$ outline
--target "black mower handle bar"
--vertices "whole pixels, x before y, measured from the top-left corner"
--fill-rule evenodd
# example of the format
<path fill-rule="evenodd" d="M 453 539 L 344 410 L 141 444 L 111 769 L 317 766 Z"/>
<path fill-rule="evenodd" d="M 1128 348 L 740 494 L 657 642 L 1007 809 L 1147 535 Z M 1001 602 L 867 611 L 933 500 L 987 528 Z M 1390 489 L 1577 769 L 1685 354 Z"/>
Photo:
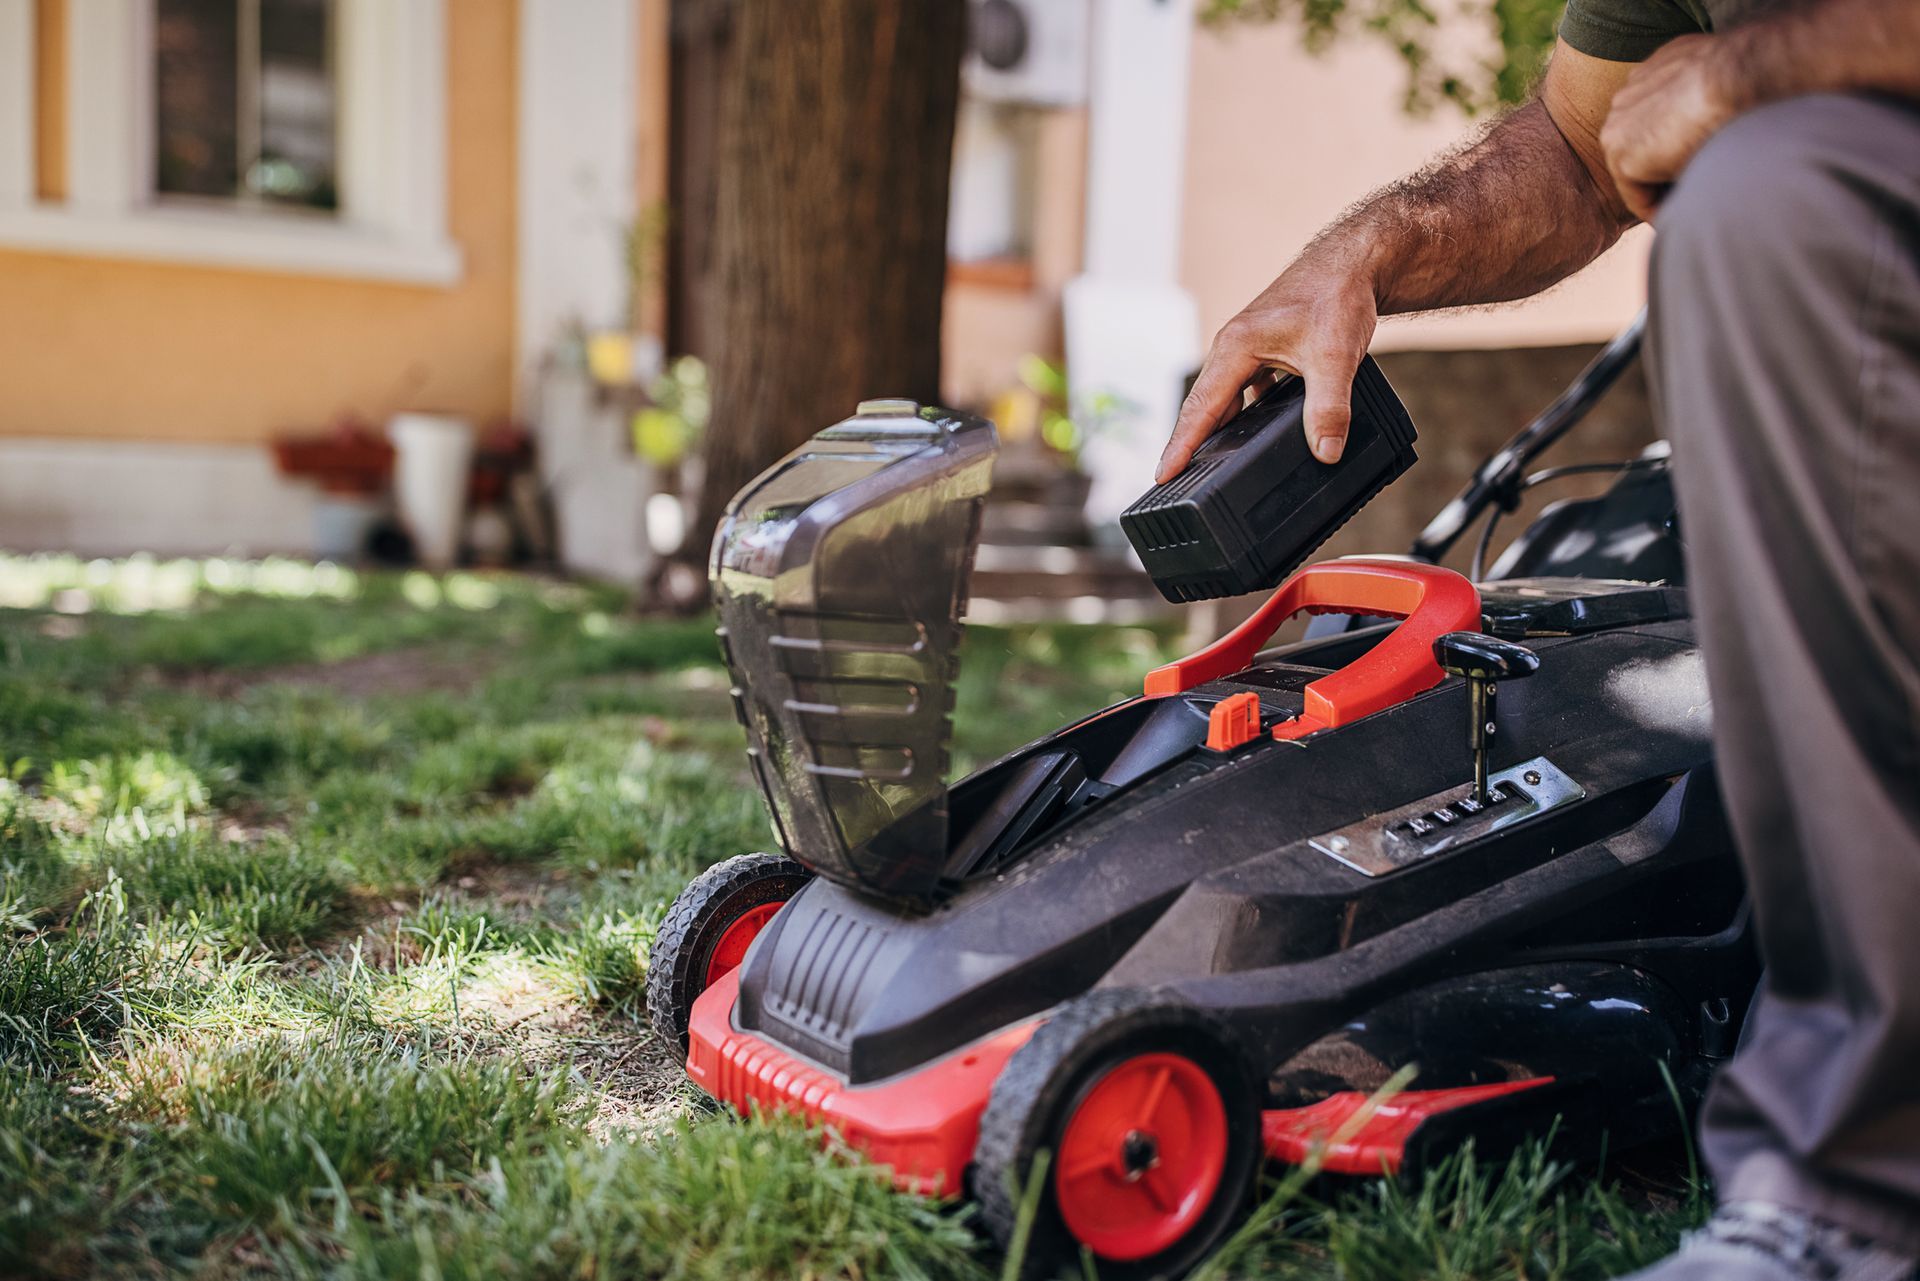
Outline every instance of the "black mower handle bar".
<path fill-rule="evenodd" d="M 1640 352 L 1647 312 L 1643 309 L 1632 322 L 1606 345 L 1564 391 L 1477 470 L 1465 488 L 1431 520 L 1412 545 L 1412 558 L 1436 564 L 1484 511 L 1496 504 L 1507 512 L 1516 507 L 1527 466 L 1567 433 L 1619 377 Z"/>

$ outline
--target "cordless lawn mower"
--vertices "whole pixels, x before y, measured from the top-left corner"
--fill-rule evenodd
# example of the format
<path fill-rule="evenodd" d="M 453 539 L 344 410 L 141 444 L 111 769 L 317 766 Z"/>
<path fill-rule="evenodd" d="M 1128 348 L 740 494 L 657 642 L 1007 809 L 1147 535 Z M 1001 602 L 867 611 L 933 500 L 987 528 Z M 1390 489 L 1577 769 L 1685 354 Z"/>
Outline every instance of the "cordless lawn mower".
<path fill-rule="evenodd" d="M 1218 642 L 1148 675 L 1143 693 L 1014 751 L 949 788 L 947 746 L 964 587 L 996 446 L 989 422 L 904 401 L 868 402 L 749 484 L 735 500 L 714 544 L 711 581 L 738 711 L 782 849 L 721 862 L 686 887 L 661 928 L 650 959 L 649 1016 L 704 1091 L 739 1110 L 787 1110 L 828 1126 L 914 1191 L 976 1199 L 986 1228 L 1005 1244 L 1039 1154 L 1049 1154 L 1031 1243 L 1038 1259 L 1090 1252 L 1102 1277 L 1177 1275 L 1204 1255 L 1248 1207 L 1264 1160 L 1363 1176 L 1416 1170 L 1472 1141 L 1484 1157 L 1550 1132 L 1563 1147 L 1623 1146 L 1672 1130 L 1734 1041 L 1757 976 L 1742 882 L 1713 778 L 1708 693 L 1687 610 L 1672 489 L 1659 448 L 1625 464 L 1604 496 L 1552 506 L 1481 574 L 1493 523 L 1527 485 L 1568 471 L 1525 472 L 1635 356 L 1637 327 L 1616 340 L 1560 399 L 1488 461 L 1404 558 L 1337 559 L 1294 571 L 1254 615 Z M 1284 379 L 1123 520 L 1164 592 L 1181 599 L 1272 583 L 1412 459 L 1412 427 L 1371 361 L 1361 371 L 1348 461 L 1327 469 L 1304 452 L 1297 382 Z M 1471 579 L 1434 563 L 1484 514 L 1489 522 Z M 1318 615 L 1300 642 L 1265 650 L 1279 625 L 1301 611 Z M 1370 1094 L 1411 1064 L 1412 1084 L 1364 1116 Z"/>

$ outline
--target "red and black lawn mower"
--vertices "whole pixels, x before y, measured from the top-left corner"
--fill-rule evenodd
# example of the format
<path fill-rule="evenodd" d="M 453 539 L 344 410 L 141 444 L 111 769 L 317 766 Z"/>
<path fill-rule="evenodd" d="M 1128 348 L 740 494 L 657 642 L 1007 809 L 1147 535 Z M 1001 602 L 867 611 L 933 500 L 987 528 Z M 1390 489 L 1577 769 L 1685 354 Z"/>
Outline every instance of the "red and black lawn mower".
<path fill-rule="evenodd" d="M 944 776 L 964 584 L 996 445 L 990 423 L 904 402 L 869 402 L 744 488 L 716 540 L 711 580 L 739 712 L 784 852 L 732 858 L 690 884 L 658 933 L 649 976 L 650 1016 L 704 1090 L 736 1108 L 787 1109 L 831 1126 L 910 1189 L 973 1197 L 1004 1244 L 1038 1153 L 1051 1153 L 1033 1240 L 1042 1257 L 1089 1249 L 1103 1277 L 1176 1274 L 1205 1254 L 1249 1204 L 1263 1160 L 1298 1162 L 1317 1149 L 1327 1170 L 1366 1175 L 1415 1169 L 1472 1139 L 1484 1156 L 1552 1130 L 1562 1144 L 1627 1144 L 1672 1129 L 1734 1040 L 1757 974 L 1742 883 L 1713 779 L 1707 688 L 1688 613 L 1664 455 L 1634 459 L 1604 496 L 1549 508 L 1477 583 L 1434 564 L 1479 515 L 1513 507 L 1530 459 L 1564 433 L 1632 355 L 1637 332 L 1624 336 L 1551 408 L 1496 455 L 1424 534 L 1413 558 L 1333 560 L 1294 572 L 1249 621 L 1201 652 L 1151 673 L 1142 694 L 1025 746 L 949 788 Z M 1276 578 L 1411 458 L 1412 427 L 1370 362 L 1355 397 L 1388 444 L 1323 469 L 1298 441 L 1299 384 L 1284 380 L 1135 512 L 1129 528 L 1168 594 L 1189 597 Z M 1418 1077 L 1362 1125 L 1345 1125 L 1370 1094 L 1409 1063 Z M 1235 449 L 1269 450 L 1274 483 L 1237 491 Z M 1304 641 L 1263 651 L 1279 624 L 1300 611 L 1319 614 Z M 1291 529 L 1346 466 L 1351 493 Z"/>

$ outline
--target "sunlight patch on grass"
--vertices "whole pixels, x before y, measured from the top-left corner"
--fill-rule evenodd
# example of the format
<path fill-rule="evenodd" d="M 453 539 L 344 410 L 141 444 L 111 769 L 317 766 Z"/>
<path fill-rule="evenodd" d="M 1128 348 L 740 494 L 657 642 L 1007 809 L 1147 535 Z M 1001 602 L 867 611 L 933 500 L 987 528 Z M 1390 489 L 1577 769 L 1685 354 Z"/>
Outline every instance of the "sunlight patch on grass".
<path fill-rule="evenodd" d="M 203 943 L 232 949 L 276 947 L 311 936 L 335 918 L 347 899 L 347 884 L 331 861 L 276 834 L 241 842 L 213 832 L 208 790 L 192 770 L 168 752 L 140 755 L 55 763 L 45 776 L 37 799 L 30 799 L 14 784 L 0 799 L 0 905 L 17 926 L 29 927 L 69 903 L 81 887 L 102 885 L 115 877 L 133 920 L 148 923 L 171 916 L 197 931 Z"/>
<path fill-rule="evenodd" d="M 234 1045 L 262 1035 L 309 1034 L 345 1022 L 336 992 L 293 977 L 269 955 L 208 945 L 204 933 L 193 923 L 169 920 L 147 927 L 157 987 L 135 1026 L 123 1040 L 124 1064 L 131 1071 L 197 1045 Z"/>
<path fill-rule="evenodd" d="M 568 999 L 562 975 L 543 957 L 516 948 L 463 962 L 451 956 L 426 962 L 399 972 L 375 1002 L 376 1010 L 399 1021 L 435 1024 L 472 1033 L 534 1033 L 568 1023 L 579 1009 Z"/>
<path fill-rule="evenodd" d="M 347 973 L 336 977 L 337 999 L 371 1025 L 396 1032 L 423 1033 L 499 1043 L 509 1035 L 538 1041 L 577 1021 L 582 1012 L 583 983 L 563 959 L 540 948 L 537 938 L 494 929 L 484 915 L 431 914 L 419 922 L 404 917 L 397 927 L 405 948 L 386 967 L 368 967 L 355 958 Z"/>
<path fill-rule="evenodd" d="M 250 595 L 276 599 L 354 599 L 361 587 L 358 573 L 328 562 L 312 563 L 273 558 L 258 561 L 167 559 L 138 555 L 121 560 L 85 559 L 69 555 L 39 554 L 25 556 L 0 554 L 0 608 L 45 609 L 64 596 L 65 612 L 85 612 L 95 609 L 119 614 L 188 609 L 206 595 Z"/>
<path fill-rule="evenodd" d="M 190 816 L 206 810 L 209 792 L 196 774 L 183 762 L 168 752 L 146 752 L 136 756 L 114 755 L 105 758 L 54 762 L 42 784 L 42 796 L 70 807 L 85 826 L 131 819 L 142 832 L 184 830 Z"/>

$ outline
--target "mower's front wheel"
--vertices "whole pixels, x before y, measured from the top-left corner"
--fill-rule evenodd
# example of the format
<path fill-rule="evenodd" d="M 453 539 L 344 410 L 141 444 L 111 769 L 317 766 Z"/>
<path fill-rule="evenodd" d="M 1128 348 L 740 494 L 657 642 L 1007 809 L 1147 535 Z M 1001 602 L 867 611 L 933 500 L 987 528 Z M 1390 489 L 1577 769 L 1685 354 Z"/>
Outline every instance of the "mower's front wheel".
<path fill-rule="evenodd" d="M 1041 1152 L 1049 1153 L 1024 1260 L 1025 1275 L 1044 1276 L 1085 1248 L 1093 1254 L 1102 1279 L 1181 1276 L 1210 1251 L 1241 1218 L 1250 1201 L 1259 1167 L 1260 1111 L 1256 1084 L 1229 1031 L 1207 1013 L 1165 995 L 1117 990 L 1093 992 L 1067 1005 L 1014 1054 L 996 1082 L 982 1118 L 972 1184 L 986 1225 L 1003 1250 L 1012 1246 Z"/>
<path fill-rule="evenodd" d="M 799 863 L 780 854 L 758 853 L 737 856 L 714 865 L 690 882 L 674 902 L 658 930 L 649 954 L 647 985 L 648 1019 L 658 1035 L 684 1057 L 687 1052 L 692 1005 L 702 992 L 741 963 L 749 946 L 776 912 L 809 881 L 811 874 Z"/>

